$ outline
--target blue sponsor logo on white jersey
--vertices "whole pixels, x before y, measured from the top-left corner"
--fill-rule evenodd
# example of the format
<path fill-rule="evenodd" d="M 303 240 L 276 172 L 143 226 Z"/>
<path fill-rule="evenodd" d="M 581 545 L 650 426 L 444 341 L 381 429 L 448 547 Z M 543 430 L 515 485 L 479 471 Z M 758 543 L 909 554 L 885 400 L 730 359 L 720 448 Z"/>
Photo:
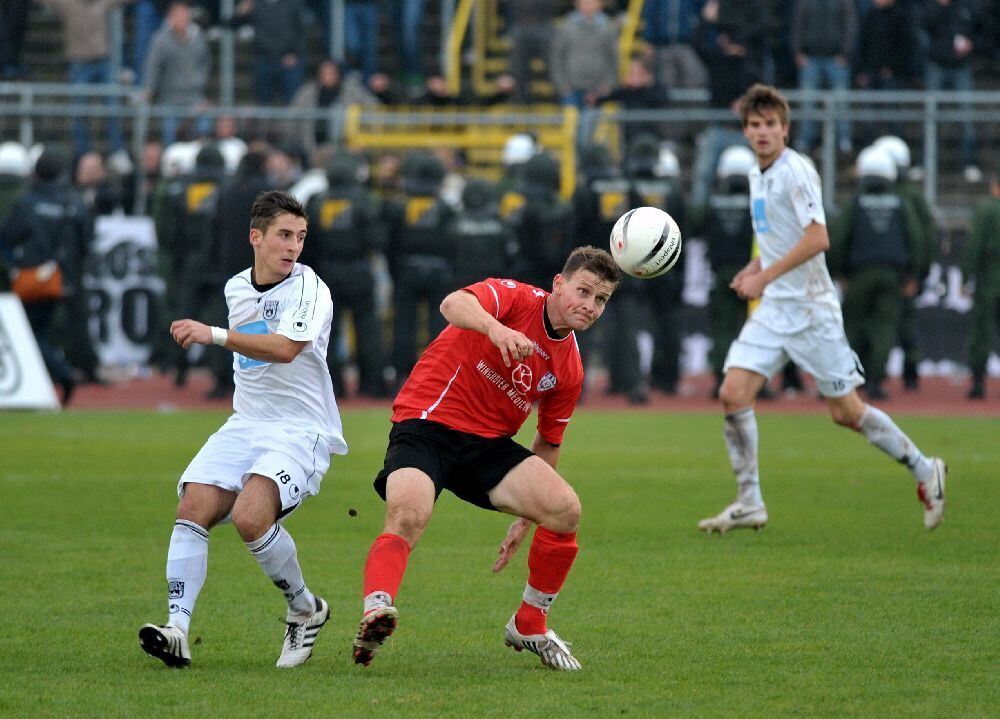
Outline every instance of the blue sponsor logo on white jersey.
<path fill-rule="evenodd" d="M 259 320 L 236 327 L 237 331 L 247 334 L 264 335 L 268 334 L 268 327 L 266 321 Z M 270 363 L 246 357 L 237 353 L 240 369 L 244 370 L 262 366 Z"/>
<path fill-rule="evenodd" d="M 757 233 L 770 232 L 770 228 L 765 209 L 765 198 L 754 198 L 752 202 L 752 216 L 755 230 Z"/>

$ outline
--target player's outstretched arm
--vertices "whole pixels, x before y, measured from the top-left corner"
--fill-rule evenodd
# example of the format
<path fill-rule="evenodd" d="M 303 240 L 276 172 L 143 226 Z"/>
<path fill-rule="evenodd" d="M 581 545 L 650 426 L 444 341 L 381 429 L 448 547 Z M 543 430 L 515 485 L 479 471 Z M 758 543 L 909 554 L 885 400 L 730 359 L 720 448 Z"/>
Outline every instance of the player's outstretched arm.
<path fill-rule="evenodd" d="M 234 330 L 221 330 L 225 337 L 225 342 L 216 342 L 212 327 L 192 319 L 183 319 L 172 322 L 170 329 L 173 339 L 186 350 L 193 344 L 209 345 L 215 343 L 250 358 L 266 362 L 279 363 L 290 363 L 302 350 L 308 342 L 292 340 L 280 334 L 255 335 L 238 332 Z"/>
<path fill-rule="evenodd" d="M 486 335 L 500 351 L 506 367 L 510 367 L 512 361 L 519 361 L 534 352 L 534 344 L 525 335 L 502 324 L 482 307 L 474 294 L 464 290 L 458 290 L 446 296 L 440 307 L 441 313 L 450 324 L 461 329 L 473 330 Z"/>
<path fill-rule="evenodd" d="M 194 344 L 202 344 L 207 345 L 212 343 L 211 327 L 191 319 L 182 319 L 171 322 L 170 333 L 175 342 L 185 349 L 187 349 Z"/>
<path fill-rule="evenodd" d="M 507 534 L 499 547 L 498 556 L 492 568 L 493 573 L 501 571 L 508 563 L 511 558 L 517 551 L 533 525 L 533 521 L 523 518 L 519 518 L 512 523 L 508 529 Z"/>

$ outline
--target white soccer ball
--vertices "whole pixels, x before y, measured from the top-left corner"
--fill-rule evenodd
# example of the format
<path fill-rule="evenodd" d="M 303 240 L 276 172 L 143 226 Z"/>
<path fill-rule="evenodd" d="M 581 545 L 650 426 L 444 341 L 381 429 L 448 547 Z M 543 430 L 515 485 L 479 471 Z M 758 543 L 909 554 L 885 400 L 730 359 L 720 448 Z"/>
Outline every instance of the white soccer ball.
<path fill-rule="evenodd" d="M 668 213 L 655 207 L 639 207 L 626 213 L 619 218 L 612 230 L 610 238 L 610 251 L 617 264 L 626 274 L 643 279 L 655 278 L 664 274 L 674 267 L 681 254 L 682 239 L 678 225 Z"/>

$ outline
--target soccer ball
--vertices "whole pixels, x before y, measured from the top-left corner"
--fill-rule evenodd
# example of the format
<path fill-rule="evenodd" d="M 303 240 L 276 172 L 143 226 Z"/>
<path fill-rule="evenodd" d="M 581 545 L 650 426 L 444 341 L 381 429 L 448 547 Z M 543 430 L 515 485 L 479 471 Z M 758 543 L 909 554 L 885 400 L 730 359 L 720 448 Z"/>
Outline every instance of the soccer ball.
<path fill-rule="evenodd" d="M 643 279 L 650 279 L 664 274 L 673 268 L 680 256 L 682 241 L 678 225 L 668 213 L 655 207 L 640 207 L 623 214 L 613 227 L 610 238 L 610 251 L 617 264 L 626 274 Z"/>

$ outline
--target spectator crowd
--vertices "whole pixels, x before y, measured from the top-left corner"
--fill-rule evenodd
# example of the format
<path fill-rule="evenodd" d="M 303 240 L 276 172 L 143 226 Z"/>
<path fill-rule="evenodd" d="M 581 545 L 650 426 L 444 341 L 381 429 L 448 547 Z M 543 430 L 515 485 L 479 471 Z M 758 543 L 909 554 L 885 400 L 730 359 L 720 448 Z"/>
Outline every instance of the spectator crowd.
<path fill-rule="evenodd" d="M 131 72 L 144 100 L 179 112 L 163 119 L 137 159 L 127 155 L 121 124 L 109 118 L 104 153 L 94 152 L 86 118 L 75 118 L 72 153 L 53 147 L 32 151 L 7 142 L 0 149 L 0 259 L 8 272 L 52 262 L 62 270 L 61 293 L 28 309 L 50 372 L 68 401 L 76 381 L 98 381 L 96 356 L 85 338 L 81 280 L 96 217 L 143 206 L 155 217 L 165 291 L 161 320 L 201 312 L 224 324 L 221 288 L 227 278 L 248 264 L 245 219 L 259 191 L 287 188 L 309 205 L 309 237 L 303 257 L 332 286 L 337 312 L 350 310 L 354 343 L 340 338 L 341 321 L 335 321 L 330 358 L 335 384 L 344 385 L 343 366 L 353 351 L 362 394 L 385 397 L 407 376 L 423 343 L 440 329 L 439 302 L 449 291 L 483 276 L 516 275 L 546 288 L 572 246 L 605 243 L 614 220 L 633 206 L 656 205 L 673 214 L 685 235 L 705 237 L 717 284 L 709 306 L 713 343 L 722 348 L 743 317 L 723 281 L 749 259 L 743 136 L 727 124 L 699 128 L 689 187 L 683 187 L 675 148 L 654 122 L 626 126 L 621 158 L 581 136 L 576 191 L 569 201 L 559 197 L 559 163 L 527 134 L 512 137 L 504 151 L 504 176 L 497 184 L 467 176 L 460 151 L 352 154 L 338 148 L 327 119 L 259 122 L 205 116 L 214 68 L 213 39 L 230 30 L 252 44 L 255 103 L 313 110 L 349 105 L 414 104 L 435 107 L 535 102 L 550 98 L 585 109 L 613 101 L 628 109 L 667 108 L 674 88 L 708 88 L 711 106 L 728 109 L 755 80 L 808 89 L 974 88 L 976 58 L 994 58 L 997 3 L 980 0 L 803 0 L 755 3 L 744 0 L 646 0 L 638 43 L 624 80 L 617 80 L 619 9 L 599 0 L 500 2 L 510 42 L 510 69 L 488 98 L 453 92 L 419 46 L 424 0 L 346 2 L 347 57 L 340 63 L 309 50 L 310 29 L 316 25 L 327 48 L 330 4 L 313 0 L 241 0 L 224 20 L 216 3 L 179 0 L 37 0 L 61 18 L 70 83 L 110 83 L 108 13 L 123 5 L 130 15 Z M 894 287 L 868 287 L 896 298 L 874 326 L 892 328 L 881 334 L 857 330 L 851 344 L 867 349 L 869 363 L 884 367 L 887 336 L 915 346 L 908 309 L 935 253 L 934 218 L 905 182 L 911 158 L 884 150 L 877 162 L 858 154 L 858 193 L 833 229 L 832 266 L 852 289 L 844 299 L 849 326 L 872 325 L 860 289 L 877 282 L 856 274 L 865 263 L 887 264 L 895 274 Z M 611 390 L 643 403 L 653 387 L 673 393 L 679 380 L 680 330 L 674 308 L 681 306 L 682 267 L 658 282 L 625 281 L 609 309 L 616 318 L 584 341 L 600 347 L 611 373 Z M 29 15 L 26 2 L 8 2 L 0 20 L 0 71 L 5 79 L 31 78 L 21 59 Z M 855 127 L 837 122 L 837 147 L 846 155 L 900 129 L 892 125 Z M 153 361 L 183 384 L 189 359 L 162 335 Z M 974 125 L 961 124 L 961 162 L 967 180 L 981 180 Z M 55 205 L 63 208 L 50 233 L 18 225 L 19 215 Z M 383 27 L 398 29 L 398 71 L 389 73 L 377 48 Z M 902 228 L 898 237 L 882 238 L 894 249 L 873 259 L 857 249 L 888 226 Z M 794 130 L 794 148 L 809 154 L 818 142 L 817 124 L 806 121 Z M 994 324 L 986 315 L 973 355 L 988 355 Z M 231 391 L 229 367 L 213 367 L 219 397 Z M 982 396 L 983 361 L 975 359 L 973 395 Z M 552 96 L 539 89 L 536 62 L 541 59 Z M 867 389 L 873 397 L 884 396 L 879 370 Z M 994 282 L 980 264 L 977 288 Z M 721 357 L 712 356 L 713 371 L 721 377 Z M 915 349 L 906 371 L 915 379 Z M 984 239 L 976 251 L 992 253 Z"/>

